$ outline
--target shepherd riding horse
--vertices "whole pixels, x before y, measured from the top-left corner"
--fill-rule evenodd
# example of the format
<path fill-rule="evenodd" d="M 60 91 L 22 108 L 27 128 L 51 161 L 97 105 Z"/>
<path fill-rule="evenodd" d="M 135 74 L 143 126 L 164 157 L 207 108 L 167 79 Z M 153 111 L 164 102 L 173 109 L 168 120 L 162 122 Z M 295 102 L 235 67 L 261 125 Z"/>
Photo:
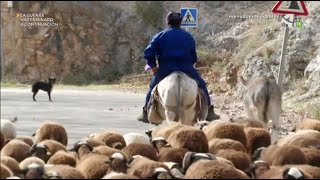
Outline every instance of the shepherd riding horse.
<path fill-rule="evenodd" d="M 179 71 L 175 71 L 159 82 L 159 84 L 153 88 L 151 97 L 147 107 L 148 120 L 153 124 L 157 125 L 161 124 L 166 119 L 168 123 L 175 122 L 183 124 L 192 126 L 198 122 L 206 119 L 208 112 L 208 108 L 207 99 L 203 91 L 198 86 L 197 82 L 185 73 Z"/>

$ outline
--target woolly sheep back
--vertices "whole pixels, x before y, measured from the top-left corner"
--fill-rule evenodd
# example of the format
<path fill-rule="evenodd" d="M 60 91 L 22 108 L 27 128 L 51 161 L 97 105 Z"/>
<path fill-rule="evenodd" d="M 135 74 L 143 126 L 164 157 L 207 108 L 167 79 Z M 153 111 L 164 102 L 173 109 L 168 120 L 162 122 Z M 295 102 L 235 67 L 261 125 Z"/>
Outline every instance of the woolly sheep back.
<path fill-rule="evenodd" d="M 298 122 L 297 129 L 298 130 L 305 130 L 309 129 L 311 130 L 315 130 L 319 132 L 320 132 L 320 120 L 308 118 L 303 119 L 299 124 Z"/>
<path fill-rule="evenodd" d="M 156 149 L 151 145 L 149 144 L 133 143 L 129 145 L 122 149 L 122 151 L 129 159 L 136 155 L 140 155 L 148 158 L 152 160 L 157 161 L 158 159 L 158 153 Z"/>
<path fill-rule="evenodd" d="M 253 128 L 266 128 L 265 124 L 261 121 L 256 120 L 247 118 L 243 119 L 235 120 L 234 123 L 239 124 L 244 126 L 244 128 L 252 127 Z"/>
<path fill-rule="evenodd" d="M 109 166 L 106 162 L 109 158 L 105 156 L 101 155 L 90 155 L 90 157 L 86 158 L 85 159 L 80 161 L 76 166 L 76 170 L 77 169 L 83 174 L 86 179 L 100 179 L 107 173 Z"/>
<path fill-rule="evenodd" d="M 226 138 L 235 140 L 240 142 L 245 146 L 247 146 L 247 140 L 246 135 L 244 131 L 244 127 L 241 125 L 234 123 L 225 122 L 223 123 L 218 123 L 212 124 L 210 123 L 207 128 L 203 129 L 203 131 L 205 134 L 208 140 L 209 141 L 214 138 Z"/>
<path fill-rule="evenodd" d="M 219 150 L 216 154 L 216 156 L 222 157 L 232 162 L 236 168 L 237 168 L 243 171 L 249 168 L 250 164 L 251 164 L 251 160 L 248 154 L 240 151 L 238 151 L 231 149 L 226 149 L 224 150 Z"/>
<path fill-rule="evenodd" d="M 41 159 L 37 157 L 29 157 L 25 159 L 21 162 L 20 163 L 19 165 L 20 169 L 27 169 L 29 165 L 34 164 L 32 163 L 37 164 L 41 166 L 44 166 L 45 164 L 45 162 Z"/>
<path fill-rule="evenodd" d="M 72 167 L 68 165 L 46 165 L 45 168 L 46 171 L 49 172 L 51 171 L 54 172 L 58 173 L 62 178 L 63 179 L 85 179 L 85 177 L 79 170 L 74 167 Z"/>
<path fill-rule="evenodd" d="M 208 141 L 203 131 L 192 127 L 183 127 L 185 128 L 180 128 L 179 130 L 172 132 L 167 141 L 172 147 L 179 148 L 184 148 L 190 151 L 202 153 L 207 153 L 209 148 L 208 147 Z"/>
<path fill-rule="evenodd" d="M 174 148 L 168 147 L 170 148 L 162 148 L 159 153 L 158 157 L 158 161 L 161 162 L 173 162 L 177 163 L 181 168 L 182 166 L 182 164 L 185 154 L 190 151 L 184 148 Z"/>
<path fill-rule="evenodd" d="M 171 124 L 170 124 L 166 126 L 157 128 L 152 131 L 152 139 L 156 137 L 163 137 L 164 139 L 168 139 L 171 134 L 176 131 L 180 130 L 182 128 L 191 128 L 193 127 L 189 126 L 183 124 L 177 123 L 173 123 Z"/>
<path fill-rule="evenodd" d="M 16 162 L 20 162 L 23 160 L 28 157 L 28 153 L 30 149 L 30 146 L 24 142 L 20 140 L 13 139 L 4 146 L 1 151 L 1 155 L 5 156 L 9 156 L 18 161 Z"/>
<path fill-rule="evenodd" d="M 97 139 L 101 141 L 106 145 L 113 148 L 122 150 L 126 145 L 126 143 L 122 135 L 119 134 L 115 132 L 109 131 L 105 131 L 94 135 L 93 139 Z"/>
<path fill-rule="evenodd" d="M 307 162 L 306 158 L 304 154 L 298 147 L 292 146 L 280 146 L 280 147 L 277 151 L 276 149 L 274 160 L 273 158 L 272 165 L 275 166 L 279 166 L 287 164 L 304 164 Z"/>
<path fill-rule="evenodd" d="M 64 151 L 60 151 L 56 152 L 53 156 L 51 156 L 47 163 L 48 164 L 53 164 L 68 165 L 72 167 L 75 167 L 76 165 L 76 161 L 75 157 L 68 153 Z"/>
<path fill-rule="evenodd" d="M 16 137 L 16 128 L 14 124 L 15 123 L 13 123 L 9 120 L 5 119 L 1 119 L 1 130 L 0 132 L 2 133 L 3 137 L 5 140 L 8 139 L 15 139 Z"/>
<path fill-rule="evenodd" d="M 22 141 L 29 145 L 31 148 L 33 144 L 34 144 L 32 138 L 30 137 L 24 136 L 20 136 L 15 139 L 17 139 Z"/>
<path fill-rule="evenodd" d="M 21 170 L 19 164 L 14 158 L 7 156 L 1 156 L 0 159 L 0 163 L 6 166 L 12 171 L 14 175 L 16 175 L 21 172 L 19 171 Z"/>
<path fill-rule="evenodd" d="M 234 167 L 230 166 L 216 160 L 200 160 L 190 165 L 192 166 L 190 166 L 187 170 L 185 176 L 186 179 L 248 179 L 248 177 L 243 173 L 242 173 Z"/>
<path fill-rule="evenodd" d="M 38 143 L 38 144 L 42 144 L 47 146 L 49 150 L 49 151 L 51 154 L 51 156 L 55 154 L 57 152 L 63 150 L 61 151 L 66 151 L 66 147 L 61 143 L 55 140 L 49 139 L 47 140 L 45 140 Z"/>
<path fill-rule="evenodd" d="M 232 139 L 228 139 L 224 138 L 223 139 L 217 138 L 213 138 L 208 142 L 209 148 L 209 152 L 216 155 L 217 151 L 225 149 L 233 149 L 237 151 L 246 152 L 248 152 L 247 151 L 244 145 L 240 142 Z"/>
<path fill-rule="evenodd" d="M 146 135 L 139 133 L 132 132 L 130 133 L 124 134 L 123 136 L 125 140 L 127 146 L 132 143 L 139 143 L 146 144 L 150 144 L 150 140 L 149 139 Z"/>
<path fill-rule="evenodd" d="M 2 170 L 0 170 L 1 174 L 0 175 L 1 179 L 5 179 L 14 175 L 13 174 L 12 172 L 8 167 L 1 163 L 0 169 Z"/>
<path fill-rule="evenodd" d="M 320 150 L 315 148 L 301 148 L 301 149 L 305 155 L 307 163 L 308 164 L 314 166 L 320 167 Z"/>
<path fill-rule="evenodd" d="M 45 140 L 50 139 L 59 142 L 65 146 L 67 146 L 68 140 L 68 136 L 65 128 L 61 124 L 54 122 L 44 122 L 36 132 L 35 135 L 35 143 L 38 143 Z"/>
<path fill-rule="evenodd" d="M 117 152 L 121 152 L 121 150 L 109 147 L 105 145 L 101 145 L 103 146 L 98 146 L 94 148 L 93 147 L 92 153 L 96 153 L 102 155 L 104 155 L 110 157 L 113 156 L 111 155 Z"/>
<path fill-rule="evenodd" d="M 261 147 L 268 147 L 271 143 L 271 137 L 267 130 L 260 128 L 255 128 L 249 127 L 244 129 L 247 139 L 247 146 L 248 152 L 250 155 L 257 149 Z"/>

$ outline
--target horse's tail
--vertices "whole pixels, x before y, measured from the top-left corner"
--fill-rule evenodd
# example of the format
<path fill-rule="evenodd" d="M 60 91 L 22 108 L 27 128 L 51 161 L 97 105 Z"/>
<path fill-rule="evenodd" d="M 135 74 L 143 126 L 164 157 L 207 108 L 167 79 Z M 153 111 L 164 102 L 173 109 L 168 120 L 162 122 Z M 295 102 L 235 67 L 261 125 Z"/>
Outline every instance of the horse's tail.
<path fill-rule="evenodd" d="M 177 74 L 177 79 L 178 83 L 177 81 L 178 88 L 177 97 L 176 95 L 177 101 L 176 114 L 175 121 L 178 122 L 180 118 L 181 114 L 182 99 L 182 95 L 181 88 L 182 88 L 181 83 L 181 78 L 182 80 L 181 74 Z"/>

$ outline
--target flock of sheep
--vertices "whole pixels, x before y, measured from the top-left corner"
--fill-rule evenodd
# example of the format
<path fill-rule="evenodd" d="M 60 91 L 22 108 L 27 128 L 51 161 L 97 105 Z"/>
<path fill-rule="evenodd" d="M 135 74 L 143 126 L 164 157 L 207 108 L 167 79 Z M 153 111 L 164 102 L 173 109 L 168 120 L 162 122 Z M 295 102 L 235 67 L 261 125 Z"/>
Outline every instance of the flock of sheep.
<path fill-rule="evenodd" d="M 200 124 L 194 127 L 180 124 L 174 124 L 149 130 L 145 133 L 130 133 L 122 135 L 116 132 L 108 131 L 97 132 L 76 142 L 70 149 L 67 148 L 68 142 L 68 134 L 63 125 L 53 122 L 44 122 L 32 137 L 17 136 L 14 123 L 8 120 L 1 119 L 0 147 L 1 151 L 1 179 L 110 179 L 144 179 L 148 178 L 159 179 L 264 179 L 307 179 L 311 178 L 320 179 L 320 121 L 313 119 L 305 119 L 296 126 L 296 132 L 288 135 L 271 144 L 270 135 L 262 122 L 247 119 L 234 122 L 227 122 L 219 120 Z"/>

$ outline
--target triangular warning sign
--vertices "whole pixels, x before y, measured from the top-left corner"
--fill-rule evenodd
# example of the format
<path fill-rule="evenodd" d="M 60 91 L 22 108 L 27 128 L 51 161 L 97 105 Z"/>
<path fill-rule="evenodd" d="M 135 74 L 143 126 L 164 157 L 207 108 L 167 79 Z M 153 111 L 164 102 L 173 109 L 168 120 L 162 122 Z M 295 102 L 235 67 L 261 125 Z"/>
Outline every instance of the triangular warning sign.
<path fill-rule="evenodd" d="M 188 9 L 184 16 L 182 21 L 184 22 L 182 23 L 195 23 L 196 21 L 191 13 L 189 9 Z"/>
<path fill-rule="evenodd" d="M 275 13 L 287 14 L 304 15 L 308 15 L 308 12 L 304 2 L 302 1 L 278 1 L 276 5 L 273 7 L 272 12 Z"/>

